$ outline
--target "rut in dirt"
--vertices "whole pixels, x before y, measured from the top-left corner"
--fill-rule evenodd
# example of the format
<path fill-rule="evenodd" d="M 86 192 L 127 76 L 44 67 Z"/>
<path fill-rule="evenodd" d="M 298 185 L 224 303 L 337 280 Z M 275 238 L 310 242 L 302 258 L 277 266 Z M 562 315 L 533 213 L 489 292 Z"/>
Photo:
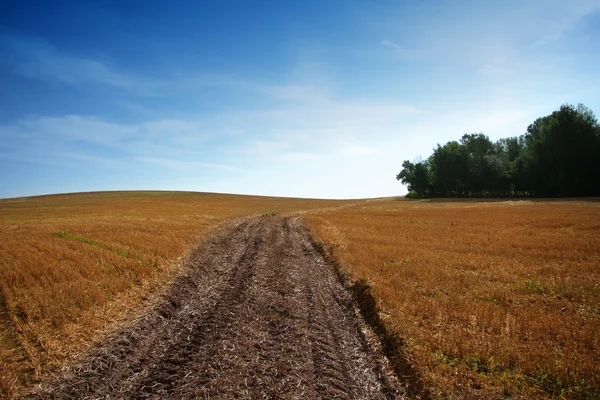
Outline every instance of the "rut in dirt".
<path fill-rule="evenodd" d="M 92 349 L 51 381 L 40 386 L 31 397 L 62 399 L 131 398 L 142 399 L 220 398 L 263 399 L 302 399 L 391 399 L 404 397 L 404 392 L 384 356 L 376 339 L 359 315 L 350 295 L 343 288 L 333 267 L 327 265 L 298 219 L 293 217 L 264 216 L 237 223 L 230 229 L 216 236 L 190 256 L 182 273 L 173 283 L 162 299 L 148 312 L 129 326 L 112 335 L 100 346 Z"/>

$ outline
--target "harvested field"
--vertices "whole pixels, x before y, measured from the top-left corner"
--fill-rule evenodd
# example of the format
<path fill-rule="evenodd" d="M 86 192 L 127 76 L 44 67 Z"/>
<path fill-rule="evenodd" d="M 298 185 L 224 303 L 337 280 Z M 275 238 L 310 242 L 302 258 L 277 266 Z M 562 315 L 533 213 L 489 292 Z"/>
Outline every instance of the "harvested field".
<path fill-rule="evenodd" d="M 40 398 L 118 397 L 171 398 L 196 396 L 214 398 L 299 397 L 392 398 L 413 395 L 436 398 L 556 398 L 579 399 L 600 397 L 600 246 L 600 201 L 427 201 L 381 200 L 342 202 L 191 193 L 147 192 L 121 192 L 50 196 L 0 201 L 0 397 L 12 397 L 44 379 L 33 395 Z M 347 283 L 376 334 L 367 329 L 329 265 L 338 263 L 351 280 Z M 300 222 L 305 222 L 324 249 L 314 245 Z M 47 374 L 67 365 L 53 381 Z M 386 335 L 381 346 L 375 335 Z M 402 378 L 400 386 L 391 370 Z"/>
<path fill-rule="evenodd" d="M 269 214 L 335 206 L 345 202 L 177 192 L 106 192 L 59 195 L 0 200 L 0 360 L 0 397 L 13 397 L 21 387 L 30 385 L 43 375 L 100 338 L 106 329 L 125 315 L 138 308 L 144 299 L 174 277 L 179 270 L 181 257 L 206 234 L 225 221 L 253 214 Z"/>
<path fill-rule="evenodd" d="M 503 398 L 510 396 L 521 398 L 600 398 L 600 211 L 600 201 L 423 201 L 388 200 L 368 202 L 356 207 L 306 215 L 304 219 L 352 279 L 368 282 L 381 310 L 380 316 L 387 329 L 402 340 L 417 374 L 433 398 Z"/>
<path fill-rule="evenodd" d="M 155 398 L 168 399 L 197 398 L 224 399 L 234 398 L 379 399 L 402 397 L 401 388 L 380 351 L 378 344 L 355 310 L 351 297 L 343 288 L 335 271 L 315 248 L 298 218 L 264 216 L 236 223 L 214 236 L 186 260 L 183 272 L 149 311 L 141 315 L 138 320 L 113 335 L 101 345 L 90 350 L 54 381 L 46 383 L 34 394 L 34 398 Z"/>

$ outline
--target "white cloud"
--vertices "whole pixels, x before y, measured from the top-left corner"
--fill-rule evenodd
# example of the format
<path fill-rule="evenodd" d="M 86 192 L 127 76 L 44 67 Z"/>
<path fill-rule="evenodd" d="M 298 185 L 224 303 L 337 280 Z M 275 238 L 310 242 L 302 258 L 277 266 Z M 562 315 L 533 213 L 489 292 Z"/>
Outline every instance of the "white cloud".
<path fill-rule="evenodd" d="M 37 117 L 31 116 L 11 124 L 0 126 L 4 138 L 2 146 L 13 154 L 18 154 L 20 162 L 38 163 L 53 162 L 62 159 L 80 162 L 92 165 L 115 166 L 118 162 L 123 167 L 132 160 L 178 169 L 201 166 L 226 170 L 229 166 L 214 161 L 219 155 L 213 151 L 221 149 L 207 146 L 206 142 L 210 139 L 199 122 L 168 119 L 151 121 L 135 124 L 128 124 L 109 122 L 95 117 L 74 115 L 60 117 Z"/>
<path fill-rule="evenodd" d="M 55 152 L 50 154 L 50 155 L 60 159 L 68 159 L 73 160 L 91 165 L 98 165 L 98 164 L 109 167 L 115 167 L 122 168 L 127 165 L 122 161 L 114 158 L 93 156 L 80 152 Z"/>
<path fill-rule="evenodd" d="M 301 162 L 313 160 L 323 155 L 319 153 L 301 152 L 285 152 L 280 154 L 276 155 L 275 159 L 276 161 L 285 163 L 292 162 Z"/>
<path fill-rule="evenodd" d="M 564 34 L 578 24 L 583 19 L 600 11 L 600 1 L 596 0 L 574 0 L 567 2 L 557 2 L 557 4 L 543 4 L 534 11 L 541 14 L 541 18 L 536 19 L 538 31 L 538 37 L 533 43 L 534 46 L 540 46 L 548 44 L 563 37 Z"/>
<path fill-rule="evenodd" d="M 342 131 L 371 129 L 370 135 L 377 134 L 377 128 L 383 125 L 397 123 L 406 118 L 422 113 L 422 109 L 399 102 L 365 101 L 339 100 L 330 98 L 325 98 L 318 102 L 304 102 L 299 104 L 275 106 L 262 110 L 237 113 L 236 119 L 245 122 L 250 121 L 254 124 L 264 124 L 268 123 L 272 130 L 282 132 L 286 131 L 307 132 L 322 135 L 335 134 Z"/>
<path fill-rule="evenodd" d="M 353 157 L 369 155 L 375 152 L 374 145 L 398 134 L 400 127 L 413 118 L 421 115 L 423 111 L 413 106 L 397 102 L 338 100 L 316 91 L 311 86 L 305 90 L 298 86 L 294 86 L 294 93 L 311 93 L 311 96 L 300 101 L 299 97 L 294 97 L 293 104 L 275 102 L 270 108 L 254 111 L 244 111 L 220 116 L 218 121 L 223 121 L 227 124 L 239 124 L 247 129 L 250 140 L 234 145 L 241 156 L 262 163 L 268 162 L 283 163 L 305 161 L 320 157 Z"/>
<path fill-rule="evenodd" d="M 196 170 L 199 168 L 206 168 L 223 170 L 228 171 L 236 171 L 239 169 L 230 165 L 209 163 L 190 161 L 185 161 L 173 159 L 160 158 L 154 157 L 134 157 L 134 161 L 139 161 L 179 171 L 187 171 Z"/>
<path fill-rule="evenodd" d="M 108 86 L 140 95 L 152 95 L 159 83 L 144 80 L 121 73 L 109 66 L 104 62 L 91 58 L 63 52 L 44 40 L 32 37 L 1 36 L 0 41 L 0 46 L 10 57 L 5 58 L 5 63 L 9 63 L 14 73 L 31 79 L 50 80 L 73 86 L 95 84 Z"/>
<path fill-rule="evenodd" d="M 292 145 L 288 142 L 283 140 L 267 140 L 255 139 L 248 145 L 244 147 L 244 152 L 251 155 L 262 156 L 276 154 L 290 149 Z"/>
<path fill-rule="evenodd" d="M 165 119 L 153 120 L 136 124 L 109 122 L 93 116 L 67 115 L 58 117 L 40 116 L 30 116 L 16 122 L 0 128 L 14 137 L 33 140 L 37 142 L 52 142 L 57 140 L 68 143 L 84 143 L 111 148 L 120 148 L 134 144 L 145 144 L 157 143 L 162 146 L 166 144 L 176 147 L 187 148 L 200 145 L 210 137 L 203 124 L 197 121 L 189 121 L 178 119 Z"/>
<path fill-rule="evenodd" d="M 403 6 L 398 7 L 397 13 L 391 12 L 385 16 L 380 15 L 372 21 L 373 27 L 384 40 L 379 41 L 379 45 L 391 49 L 403 59 L 422 61 L 435 61 L 439 64 L 453 65 L 476 69 L 485 65 L 502 63 L 502 66 L 514 69 L 515 63 L 528 56 L 533 47 L 547 45 L 563 37 L 586 18 L 600 12 L 600 0 L 532 0 L 528 1 L 514 0 L 507 0 L 503 2 L 483 2 L 474 0 L 458 3 L 454 6 L 445 8 L 439 7 L 440 12 L 433 12 L 429 7 L 416 7 L 409 11 Z"/>
<path fill-rule="evenodd" d="M 397 55 L 403 58 L 409 59 L 413 59 L 415 60 L 424 58 L 426 56 L 426 52 L 422 49 L 417 49 L 404 47 L 390 40 L 385 39 L 380 42 L 380 46 L 388 47 L 394 50 Z"/>
<path fill-rule="evenodd" d="M 305 102 L 321 102 L 327 100 L 322 91 L 322 90 L 317 87 L 309 85 L 283 85 L 279 86 L 267 87 L 265 91 L 268 94 L 278 99 Z"/>
<path fill-rule="evenodd" d="M 139 129 L 132 125 L 111 123 L 95 117 L 74 115 L 67 115 L 62 117 L 30 116 L 7 127 L 5 127 L 6 131 L 11 131 L 14 135 L 18 135 L 22 137 L 28 137 L 39 142 L 44 142 L 51 143 L 57 141 L 88 143 L 97 145 L 112 146 L 119 146 L 122 142 L 135 137 Z"/>

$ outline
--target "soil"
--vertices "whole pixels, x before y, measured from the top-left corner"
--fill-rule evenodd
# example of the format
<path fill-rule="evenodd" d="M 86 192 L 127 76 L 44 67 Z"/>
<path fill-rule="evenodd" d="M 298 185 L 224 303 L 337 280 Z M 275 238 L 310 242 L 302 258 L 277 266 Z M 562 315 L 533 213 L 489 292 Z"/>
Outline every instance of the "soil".
<path fill-rule="evenodd" d="M 386 399 L 405 398 L 405 393 L 382 352 L 380 343 L 361 317 L 350 295 L 343 287 L 333 266 L 327 264 L 298 217 L 263 216 L 238 222 L 208 240 L 188 257 L 181 274 L 154 305 L 141 316 L 112 334 L 98 346 L 92 348 L 52 379 L 40 385 L 30 397 L 42 399 L 97 399 L 101 398 L 172 399 L 192 398 L 237 399 Z"/>

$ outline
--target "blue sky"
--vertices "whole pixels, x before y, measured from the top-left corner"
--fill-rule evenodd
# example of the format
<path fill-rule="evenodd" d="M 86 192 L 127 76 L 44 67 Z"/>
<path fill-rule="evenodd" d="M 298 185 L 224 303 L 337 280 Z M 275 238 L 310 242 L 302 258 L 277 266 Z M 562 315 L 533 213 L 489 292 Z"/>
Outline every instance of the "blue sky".
<path fill-rule="evenodd" d="M 565 103 L 582 103 L 600 113 L 600 0 L 456 1 L 431 1 L 347 0 L 287 2 L 279 1 L 52 1 L 2 0 L 0 8 L 0 197 L 92 190 L 166 189 L 328 198 L 376 197 L 402 194 L 407 191 L 395 178 L 403 160 L 429 156 L 436 144 L 459 138 L 463 133 L 484 132 L 493 139 L 522 134 L 534 119 L 549 113 Z"/>

